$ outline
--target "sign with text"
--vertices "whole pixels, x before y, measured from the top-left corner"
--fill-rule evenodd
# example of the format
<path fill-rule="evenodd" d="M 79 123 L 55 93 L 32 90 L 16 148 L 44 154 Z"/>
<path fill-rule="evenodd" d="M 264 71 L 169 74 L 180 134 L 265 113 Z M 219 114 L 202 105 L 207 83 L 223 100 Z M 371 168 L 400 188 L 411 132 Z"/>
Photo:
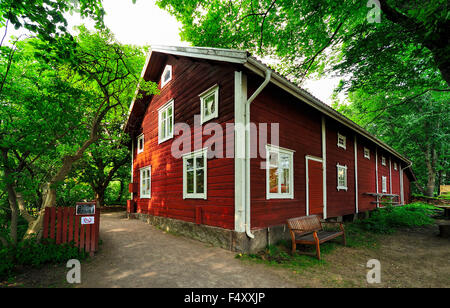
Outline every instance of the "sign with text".
<path fill-rule="evenodd" d="M 81 224 L 84 225 L 94 224 L 95 223 L 95 219 L 94 216 L 83 216 L 85 217 L 81 217 Z"/>
<path fill-rule="evenodd" d="M 77 203 L 76 206 L 76 215 L 94 215 L 95 213 L 95 203 Z"/>

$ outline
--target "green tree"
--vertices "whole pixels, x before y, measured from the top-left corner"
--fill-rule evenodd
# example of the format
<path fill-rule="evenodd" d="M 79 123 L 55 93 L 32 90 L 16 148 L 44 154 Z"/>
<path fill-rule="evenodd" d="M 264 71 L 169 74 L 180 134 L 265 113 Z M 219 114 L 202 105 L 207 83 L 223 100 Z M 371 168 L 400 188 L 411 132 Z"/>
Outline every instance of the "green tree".
<path fill-rule="evenodd" d="M 129 102 L 133 96 L 138 82 L 143 92 L 156 93 L 156 84 L 140 80 L 140 71 L 143 64 L 143 49 L 118 44 L 109 31 L 92 33 L 81 27 L 80 33 L 76 38 L 76 61 L 69 63 L 57 61 L 48 63 L 25 52 L 29 50 L 34 51 L 36 45 L 34 41 L 17 51 L 14 56 L 8 77 L 19 82 L 6 82 L 0 98 L 2 118 L 0 129 L 0 149 L 2 153 L 2 167 L 3 180 L 6 184 L 11 212 L 11 238 L 13 243 L 17 243 L 17 219 L 19 211 L 27 212 L 22 205 L 20 194 L 30 191 L 30 174 L 34 173 L 38 177 L 34 185 L 40 192 L 38 219 L 31 219 L 27 236 L 34 234 L 41 235 L 44 209 L 55 205 L 57 188 L 61 185 L 71 170 L 74 163 L 81 159 L 88 148 L 100 140 L 107 129 L 113 113 L 121 115 L 126 114 Z M 35 67 L 33 71 L 26 66 Z"/>
<path fill-rule="evenodd" d="M 390 105 L 384 94 L 376 95 L 359 90 L 349 94 L 350 104 L 337 105 L 333 106 L 344 114 L 376 135 L 399 151 L 407 155 L 413 163 L 413 167 L 418 180 L 415 184 L 416 189 L 421 193 L 428 196 L 433 196 L 436 191 L 436 182 L 445 182 L 448 177 L 448 172 L 450 165 L 450 126 L 450 112 L 448 105 L 450 98 L 450 93 L 444 92 L 432 92 L 396 105 Z"/>
<path fill-rule="evenodd" d="M 88 149 L 85 156 L 78 162 L 75 168 L 76 176 L 79 180 L 90 185 L 95 195 L 97 206 L 101 206 L 105 205 L 106 192 L 112 181 L 119 181 L 122 183 L 129 180 L 129 169 L 130 155 L 128 147 L 129 142 L 129 138 L 124 132 L 122 128 L 123 119 L 127 116 L 122 114 L 118 114 L 119 116 L 114 115 L 114 124 L 109 124 L 102 134 L 102 138 Z M 123 183 L 121 186 L 118 199 L 120 203 L 121 195 L 123 188 Z"/>
<path fill-rule="evenodd" d="M 450 82 L 450 48 L 448 32 L 450 25 L 450 18 L 447 0 L 418 1 L 380 0 L 380 23 L 373 22 L 371 13 L 376 12 L 375 1 L 293 0 L 251 0 L 229 1 L 211 0 L 207 1 L 193 0 L 158 0 L 157 4 L 175 16 L 183 25 L 181 37 L 197 46 L 203 46 L 246 49 L 261 56 L 275 60 L 274 66 L 296 82 L 302 82 L 311 74 L 324 72 L 329 68 L 335 73 L 350 73 L 345 69 L 350 68 L 351 76 L 345 80 L 348 85 L 357 86 L 363 84 L 366 80 L 360 78 L 362 71 L 375 75 L 381 66 L 389 67 L 401 60 L 404 52 L 408 52 L 408 57 L 412 57 L 414 61 L 408 61 L 407 74 L 401 75 L 408 77 L 418 71 L 428 70 L 432 75 L 439 75 L 437 82 L 433 82 L 432 87 L 442 87 L 442 79 L 447 89 Z M 392 67 L 386 77 L 393 76 L 401 63 Z M 418 94 L 405 86 L 404 93 L 410 95 Z"/>

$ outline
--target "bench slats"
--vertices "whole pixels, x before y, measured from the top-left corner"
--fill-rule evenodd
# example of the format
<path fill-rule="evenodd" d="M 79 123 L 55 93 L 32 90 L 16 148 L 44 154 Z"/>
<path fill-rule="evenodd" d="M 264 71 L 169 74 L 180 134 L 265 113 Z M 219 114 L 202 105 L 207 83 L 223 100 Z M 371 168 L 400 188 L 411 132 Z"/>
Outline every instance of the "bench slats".
<path fill-rule="evenodd" d="M 331 231 L 324 231 L 322 227 L 322 223 L 319 216 L 315 215 L 299 217 L 288 219 L 287 221 L 288 227 L 290 231 L 292 242 L 292 253 L 294 254 L 296 251 L 296 244 L 316 245 L 316 256 L 320 261 L 320 244 L 335 238 L 339 236 L 343 236 L 343 241 L 344 247 L 346 243 L 345 231 L 342 223 L 340 223 L 340 227 L 341 231 L 329 232 Z"/>

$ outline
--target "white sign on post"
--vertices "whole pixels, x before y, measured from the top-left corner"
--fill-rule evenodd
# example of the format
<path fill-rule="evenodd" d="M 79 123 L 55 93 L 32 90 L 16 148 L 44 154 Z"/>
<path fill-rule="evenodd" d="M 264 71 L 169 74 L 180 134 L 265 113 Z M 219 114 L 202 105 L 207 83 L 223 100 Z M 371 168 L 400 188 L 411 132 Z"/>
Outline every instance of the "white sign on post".
<path fill-rule="evenodd" d="M 95 220 L 95 217 L 93 216 L 84 216 L 82 217 L 81 218 L 81 224 L 83 225 L 90 224 L 94 224 Z"/>

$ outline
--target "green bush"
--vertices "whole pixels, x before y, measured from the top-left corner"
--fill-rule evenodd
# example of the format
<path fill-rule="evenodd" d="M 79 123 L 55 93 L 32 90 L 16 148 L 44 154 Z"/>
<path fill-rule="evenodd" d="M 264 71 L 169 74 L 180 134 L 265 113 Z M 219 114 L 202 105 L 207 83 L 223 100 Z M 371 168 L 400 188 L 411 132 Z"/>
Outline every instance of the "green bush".
<path fill-rule="evenodd" d="M 88 255 L 84 250 L 81 251 L 71 243 L 67 244 L 57 245 L 53 240 L 44 240 L 40 243 L 34 239 L 28 239 L 23 241 L 22 241 L 15 247 L 4 248 L 0 250 L 0 277 L 6 277 L 13 271 L 14 267 L 18 265 L 35 267 L 39 267 L 45 264 L 56 264 L 63 263 L 71 259 L 85 260 Z"/>
<path fill-rule="evenodd" d="M 433 213 L 433 207 L 420 203 L 415 203 L 413 204 L 397 207 L 388 206 L 383 208 L 376 209 L 371 213 L 370 218 L 357 221 L 356 224 L 364 230 L 376 233 L 387 234 L 392 234 L 399 228 L 404 228 L 419 227 L 433 224 L 434 220 L 430 217 Z"/>
<path fill-rule="evenodd" d="M 8 276 L 12 271 L 14 267 L 14 263 L 12 254 L 11 254 L 9 249 L 5 248 L 0 248 L 0 278 Z"/>

